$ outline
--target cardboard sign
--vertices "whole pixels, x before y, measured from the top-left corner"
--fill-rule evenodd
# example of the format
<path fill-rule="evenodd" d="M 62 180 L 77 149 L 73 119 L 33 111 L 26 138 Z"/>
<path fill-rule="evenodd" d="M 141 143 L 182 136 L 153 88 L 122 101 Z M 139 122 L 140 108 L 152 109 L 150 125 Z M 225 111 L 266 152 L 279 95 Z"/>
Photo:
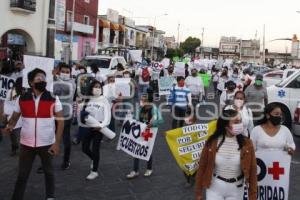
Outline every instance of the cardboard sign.
<path fill-rule="evenodd" d="M 46 89 L 49 91 L 53 91 L 53 76 L 52 72 L 54 68 L 54 59 L 52 58 L 41 57 L 24 55 L 24 64 L 25 68 L 23 70 L 23 87 L 27 88 L 31 88 L 30 87 L 28 83 L 27 75 L 28 73 L 36 68 L 38 68 L 46 72 L 46 79 L 47 85 Z"/>
<path fill-rule="evenodd" d="M 162 64 L 164 68 L 168 68 L 170 64 L 170 59 L 169 58 L 165 58 L 161 61 L 161 65 Z"/>
<path fill-rule="evenodd" d="M 129 50 L 129 54 L 131 58 L 131 59 L 133 62 L 137 62 L 141 63 L 142 61 L 142 50 Z"/>
<path fill-rule="evenodd" d="M 158 72 L 159 72 L 163 69 L 163 65 L 161 63 L 157 62 L 153 62 L 151 66 L 152 70 Z"/>
<path fill-rule="evenodd" d="M 259 200 L 265 199 L 280 200 L 288 200 L 289 194 L 289 187 L 290 171 L 291 157 L 286 151 L 280 151 L 267 150 L 263 151 L 256 151 L 257 169 L 257 179 L 258 179 L 257 198 Z M 245 188 L 244 200 L 248 200 L 247 188 Z"/>
<path fill-rule="evenodd" d="M 147 125 L 145 124 L 132 119 L 126 119 L 123 124 L 120 135 L 118 143 L 117 150 L 121 150 L 133 157 L 136 158 L 144 160 L 149 161 L 152 152 L 156 137 L 157 133 L 157 128 L 155 128 L 147 129 Z"/>
<path fill-rule="evenodd" d="M 174 82 L 175 81 L 173 77 L 160 77 L 159 82 L 159 95 L 170 95 L 170 90 L 172 89 Z"/>
<path fill-rule="evenodd" d="M 174 73 L 176 77 L 181 76 L 185 77 L 185 63 L 181 62 L 176 62 L 174 68 Z"/>
<path fill-rule="evenodd" d="M 1 100 L 5 100 L 9 98 L 9 90 L 10 90 L 14 87 L 15 83 L 15 79 L 7 76 L 1 75 L 0 76 L 0 98 Z"/>
<path fill-rule="evenodd" d="M 213 134 L 216 128 L 216 121 L 213 121 L 208 124 L 196 124 L 179 128 L 172 130 L 166 132 L 166 139 L 169 147 L 180 168 L 184 171 L 185 174 L 190 175 L 195 174 L 199 166 L 198 163 L 199 162 L 202 150 L 204 148 L 206 140 Z"/>
<path fill-rule="evenodd" d="M 115 86 L 116 94 L 116 96 L 119 96 L 121 94 L 122 97 L 130 97 L 131 95 L 131 79 L 129 78 L 116 78 L 115 81 L 116 88 Z"/>

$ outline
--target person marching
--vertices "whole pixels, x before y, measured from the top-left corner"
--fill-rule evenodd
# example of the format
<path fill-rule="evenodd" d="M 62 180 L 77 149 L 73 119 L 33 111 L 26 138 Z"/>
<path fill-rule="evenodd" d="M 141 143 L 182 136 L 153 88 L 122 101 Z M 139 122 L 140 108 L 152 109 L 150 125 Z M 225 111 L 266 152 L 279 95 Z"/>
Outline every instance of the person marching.
<path fill-rule="evenodd" d="M 198 72 L 196 68 L 194 66 L 191 70 L 191 75 L 187 77 L 185 81 L 187 88 L 191 89 L 192 103 L 194 107 L 195 110 L 197 104 L 202 100 L 204 95 L 205 95 L 204 89 L 204 85 L 202 80 L 201 77 L 198 76 Z"/>
<path fill-rule="evenodd" d="M 241 118 L 235 106 L 229 105 L 223 109 L 222 116 L 220 116 L 217 122 L 216 132 L 208 139 L 202 152 L 196 177 L 196 185 L 195 189 L 196 195 L 196 200 L 202 200 L 203 198 L 202 191 L 206 188 L 206 200 L 239 200 L 243 199 L 244 191 L 244 181 L 248 186 L 248 190 L 249 200 L 256 200 L 257 190 L 257 170 L 255 153 L 252 141 L 242 135 L 243 131 L 243 126 Z"/>
<path fill-rule="evenodd" d="M 163 121 L 161 115 L 159 112 L 157 107 L 153 104 L 154 97 L 154 92 L 151 88 L 147 90 L 147 95 L 143 95 L 141 98 L 140 103 L 140 109 L 139 107 L 138 115 L 139 121 L 147 124 L 147 129 L 156 129 L 156 133 L 157 131 L 159 123 L 160 125 Z M 132 179 L 138 176 L 139 176 L 139 160 L 140 159 L 134 158 L 134 169 L 126 176 L 128 179 Z M 147 169 L 144 175 L 146 177 L 147 177 L 151 176 L 153 172 L 152 169 L 152 162 L 153 160 L 152 155 L 147 163 Z"/>
<path fill-rule="evenodd" d="M 225 86 L 226 88 L 227 89 L 223 91 L 220 97 L 220 108 L 221 110 L 227 105 L 233 104 L 233 101 L 236 90 L 236 83 L 230 80 L 231 81 L 226 82 Z"/>
<path fill-rule="evenodd" d="M 264 117 L 252 131 L 250 135 L 256 150 L 268 150 L 266 149 L 287 151 L 291 155 L 295 153 L 296 146 L 294 142 L 293 137 L 290 131 L 286 126 L 282 125 L 283 119 L 283 113 L 280 106 L 275 103 L 271 103 L 266 106 L 264 113 Z"/>
<path fill-rule="evenodd" d="M 5 130 L 7 132 L 11 132 L 15 126 L 20 116 L 22 116 L 22 127 L 20 135 L 20 144 L 21 142 L 19 161 L 19 169 L 18 176 L 12 198 L 12 200 L 22 200 L 24 195 L 28 178 L 36 155 L 37 155 L 41 158 L 43 170 L 45 174 L 46 195 L 46 199 L 55 199 L 55 194 L 54 171 L 52 162 L 53 156 L 57 156 L 59 152 L 61 139 L 62 137 L 64 124 L 63 117 L 62 106 L 58 98 L 59 97 L 52 97 L 51 93 L 46 90 L 46 73 L 42 70 L 37 68 L 28 73 L 28 81 L 30 88 L 30 90 L 19 97 L 16 102 L 14 112 L 11 117 Z"/>
<path fill-rule="evenodd" d="M 90 115 L 99 123 L 99 127 L 89 126 L 87 127 L 84 135 L 82 141 L 82 150 L 92 161 L 90 174 L 85 178 L 88 180 L 93 180 L 98 177 L 98 169 L 100 157 L 100 145 L 103 138 L 103 132 L 102 132 L 105 127 L 109 126 L 111 118 L 111 106 L 107 98 L 103 96 L 102 87 L 100 81 L 94 80 L 90 85 L 89 94 L 90 98 L 85 100 L 85 104 L 81 113 L 81 123 L 87 124 L 87 120 L 86 117 Z M 92 142 L 92 150 L 90 147 Z"/>

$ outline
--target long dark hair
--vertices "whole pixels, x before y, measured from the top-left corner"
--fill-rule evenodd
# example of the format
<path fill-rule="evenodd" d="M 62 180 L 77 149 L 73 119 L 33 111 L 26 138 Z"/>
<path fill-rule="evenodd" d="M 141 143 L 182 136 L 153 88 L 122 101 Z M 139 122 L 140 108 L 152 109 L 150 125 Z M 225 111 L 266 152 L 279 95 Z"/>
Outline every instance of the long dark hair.
<path fill-rule="evenodd" d="M 279 108 L 281 109 L 281 106 L 277 103 L 271 103 L 267 105 L 264 110 L 264 115 L 263 119 L 259 120 L 257 124 L 257 125 L 261 125 L 266 123 L 268 122 L 267 115 L 268 114 L 269 116 L 271 112 L 276 109 Z"/>
<path fill-rule="evenodd" d="M 221 147 L 225 140 L 226 131 L 226 127 L 228 127 L 231 118 L 232 118 L 238 115 L 239 113 L 234 107 L 233 105 L 228 105 L 227 107 L 226 105 L 222 112 L 222 115 L 218 118 L 216 127 L 216 131 L 211 135 L 207 141 L 207 144 L 211 144 L 213 141 L 218 140 L 219 137 L 222 137 L 222 139 L 220 143 L 217 148 L 217 152 L 218 151 L 220 147 Z M 242 149 L 243 146 L 245 142 L 245 139 L 243 135 L 241 134 L 236 136 L 239 147 L 238 151 L 239 150 Z"/>

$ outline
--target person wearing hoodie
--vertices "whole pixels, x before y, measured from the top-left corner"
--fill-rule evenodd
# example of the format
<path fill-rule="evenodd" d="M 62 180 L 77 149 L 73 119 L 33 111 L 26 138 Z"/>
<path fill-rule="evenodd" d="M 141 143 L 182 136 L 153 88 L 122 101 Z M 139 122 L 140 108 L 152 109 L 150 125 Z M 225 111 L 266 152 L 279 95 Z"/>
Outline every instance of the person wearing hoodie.
<path fill-rule="evenodd" d="M 88 180 L 93 180 L 98 177 L 98 170 L 100 155 L 100 145 L 103 138 L 103 130 L 109 126 L 111 118 L 111 106 L 108 99 L 103 95 L 102 87 L 100 81 L 94 80 L 91 84 L 89 90 L 89 98 L 85 100 L 85 104 L 81 113 L 81 118 L 80 122 L 86 125 L 86 130 L 82 142 L 82 150 L 92 161 L 90 174 L 85 178 Z M 86 117 L 90 116 L 95 119 L 99 124 L 99 128 L 97 124 L 97 126 L 89 126 Z M 92 143 L 92 148 L 90 147 Z"/>
<path fill-rule="evenodd" d="M 71 77 L 72 77 L 72 68 L 68 65 L 64 63 L 60 63 L 58 67 L 58 76 L 53 86 L 53 91 L 54 95 L 57 95 L 62 103 L 63 108 L 64 120 L 63 142 L 64 146 L 64 152 L 63 161 L 61 167 L 62 170 L 66 170 L 69 169 L 70 165 L 71 145 L 71 139 L 70 132 L 73 114 L 73 100 L 75 92 L 76 87 L 75 82 Z"/>

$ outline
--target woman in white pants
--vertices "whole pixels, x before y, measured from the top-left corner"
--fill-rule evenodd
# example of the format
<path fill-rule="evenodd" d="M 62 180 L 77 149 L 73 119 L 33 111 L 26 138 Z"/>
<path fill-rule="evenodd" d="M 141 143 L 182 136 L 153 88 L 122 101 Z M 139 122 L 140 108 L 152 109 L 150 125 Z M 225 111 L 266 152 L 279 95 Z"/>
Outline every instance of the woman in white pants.
<path fill-rule="evenodd" d="M 215 133 L 209 138 L 201 154 L 201 157 L 199 163 L 199 168 L 196 177 L 196 200 L 202 200 L 202 193 L 205 188 L 206 190 L 206 200 L 239 200 L 243 199 L 244 189 L 244 183 L 248 184 L 248 192 L 249 200 L 256 200 L 257 189 L 256 160 L 254 149 L 251 140 L 243 135 L 244 127 L 242 123 L 241 117 L 236 107 L 232 105 L 228 105 L 223 109 L 222 116 L 219 117 Z"/>

